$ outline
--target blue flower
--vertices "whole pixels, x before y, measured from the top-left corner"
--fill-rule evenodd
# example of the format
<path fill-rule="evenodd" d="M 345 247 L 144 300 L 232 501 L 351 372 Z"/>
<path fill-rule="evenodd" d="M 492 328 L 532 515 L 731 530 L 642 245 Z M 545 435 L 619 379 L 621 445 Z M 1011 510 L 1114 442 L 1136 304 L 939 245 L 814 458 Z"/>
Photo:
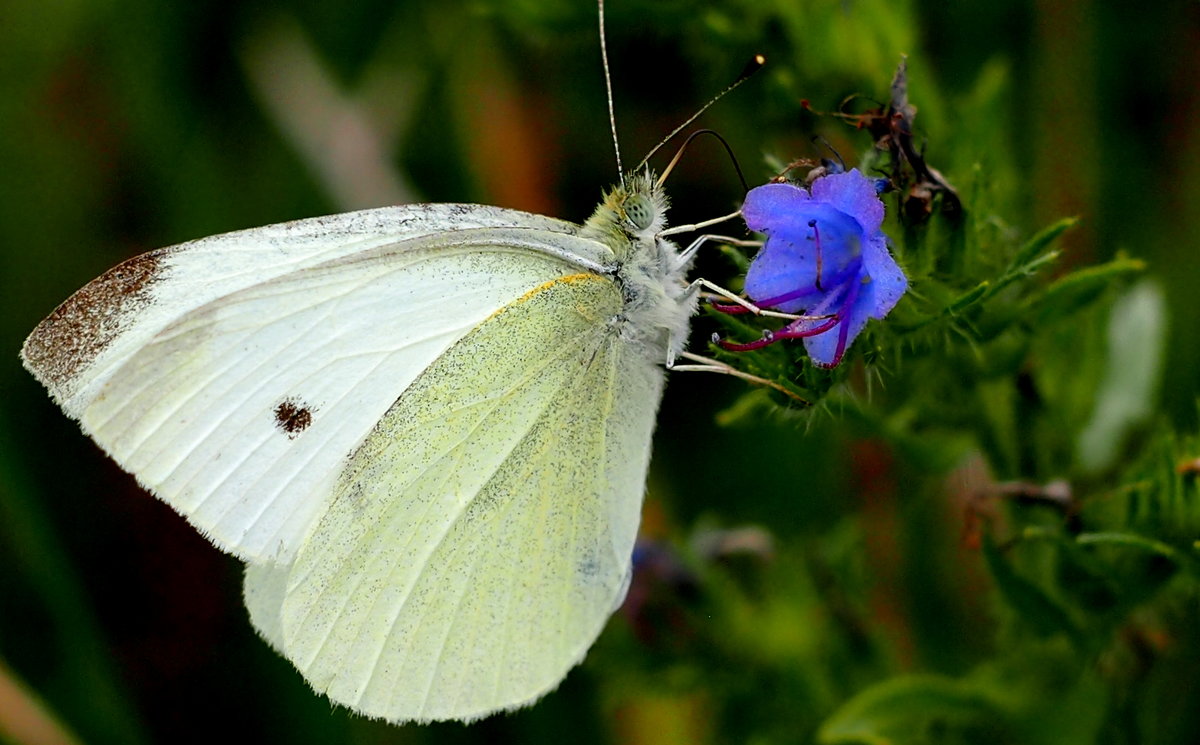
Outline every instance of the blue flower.
<path fill-rule="evenodd" d="M 731 350 L 755 349 L 783 338 L 803 338 L 809 357 L 820 367 L 836 367 L 848 346 L 864 328 L 868 318 L 883 319 L 907 289 L 906 276 L 889 253 L 887 238 L 881 230 L 885 210 L 873 182 L 857 170 L 820 177 L 808 189 L 789 183 L 771 183 L 749 191 L 741 211 L 749 229 L 766 234 L 766 244 L 751 263 L 745 282 L 745 292 L 758 306 L 806 316 L 749 344 L 720 343 Z"/>

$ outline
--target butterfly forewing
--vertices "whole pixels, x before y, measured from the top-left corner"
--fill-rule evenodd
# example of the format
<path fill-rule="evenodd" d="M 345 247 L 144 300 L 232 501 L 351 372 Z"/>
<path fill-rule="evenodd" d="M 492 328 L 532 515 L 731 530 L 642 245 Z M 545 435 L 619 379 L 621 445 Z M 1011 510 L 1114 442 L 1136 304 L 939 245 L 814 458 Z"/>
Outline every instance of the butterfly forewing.
<path fill-rule="evenodd" d="M 141 314 L 127 319 L 116 300 L 92 311 L 106 319 L 92 326 L 97 355 L 64 378 L 52 362 L 27 353 L 46 339 L 65 334 L 62 320 L 80 312 L 59 313 L 42 324 L 26 346 L 26 361 L 99 444 L 139 481 L 177 509 L 221 547 L 247 559 L 289 562 L 315 518 L 323 512 L 346 459 L 411 381 L 447 348 L 506 303 L 537 285 L 605 258 L 604 246 L 569 234 L 536 227 L 512 228 L 526 213 L 443 205 L 370 211 L 222 236 L 158 252 L 156 277 L 138 287 Z M 414 223 L 431 230 L 430 212 L 470 225 L 508 220 L 509 227 L 465 227 L 452 233 L 412 234 Z M 385 212 L 405 240 L 387 240 L 380 221 Z M 85 289 L 62 307 L 94 301 L 98 294 Z M 336 249 L 322 246 L 332 232 L 345 242 Z M 530 216 L 534 225 L 565 226 L 569 224 Z M 205 264 L 204 273 L 186 267 Z"/>
<path fill-rule="evenodd" d="M 187 313 L 221 297 L 288 273 L 377 247 L 433 235 L 451 235 L 460 229 L 522 227 L 571 236 L 580 229 L 569 222 L 495 207 L 453 204 L 423 204 L 373 209 L 294 221 L 218 235 L 149 252 L 124 262 L 87 285 L 62 304 L 33 331 L 21 351 L 24 363 L 72 417 L 78 418 L 119 366 L 134 352 Z M 592 256 L 586 248 L 580 256 Z"/>
<path fill-rule="evenodd" d="M 247 575 L 247 597 L 257 626 L 321 691 L 361 712 L 394 720 L 469 719 L 531 701 L 553 688 L 586 651 L 624 591 L 649 454 L 646 448 L 662 383 L 661 369 L 621 339 L 614 321 L 623 309 L 620 289 L 608 278 L 581 273 L 549 282 L 503 309 L 450 348 L 412 384 L 363 443 L 340 478 L 332 506 L 316 526 L 285 580 L 286 569 L 253 566 Z M 269 611 L 284 596 L 279 617 Z"/>

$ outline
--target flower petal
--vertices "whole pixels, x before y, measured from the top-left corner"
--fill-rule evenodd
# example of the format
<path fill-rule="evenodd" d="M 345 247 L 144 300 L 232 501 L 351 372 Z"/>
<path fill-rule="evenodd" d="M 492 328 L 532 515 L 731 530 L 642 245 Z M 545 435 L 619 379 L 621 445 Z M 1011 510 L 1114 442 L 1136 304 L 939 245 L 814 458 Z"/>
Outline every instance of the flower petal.
<path fill-rule="evenodd" d="M 772 238 L 753 260 L 747 273 L 744 286 L 745 292 L 752 300 L 759 301 L 788 294 L 802 288 L 813 287 L 812 296 L 799 297 L 774 307 L 785 312 L 796 312 L 807 307 L 823 294 L 815 288 L 816 270 L 815 262 L 809 258 L 811 251 L 811 243 L 803 238 L 798 241 L 781 238 Z"/>
<path fill-rule="evenodd" d="M 863 288 L 863 298 L 868 302 L 868 313 L 872 318 L 883 319 L 897 303 L 907 288 L 907 280 L 903 272 L 888 250 L 886 237 L 880 235 L 864 246 L 863 259 L 863 273 L 870 280 Z"/>
<path fill-rule="evenodd" d="M 866 234 L 873 234 L 878 231 L 884 218 L 884 206 L 877 193 L 873 182 L 856 169 L 844 173 L 828 175 L 813 181 L 812 187 L 812 200 L 828 202 L 839 210 L 855 217 Z"/>
<path fill-rule="evenodd" d="M 810 199 L 810 194 L 804 189 L 791 183 L 772 183 L 757 187 L 748 192 L 741 210 L 743 218 L 751 230 L 762 232 L 773 232 L 781 226 L 785 227 L 795 222 L 794 212 Z"/>
<path fill-rule="evenodd" d="M 765 307 L 820 316 L 835 313 L 836 323 L 829 319 L 795 320 L 785 328 L 795 337 L 803 336 L 810 357 L 818 366 L 835 367 L 871 317 L 882 319 L 896 304 L 908 287 L 905 275 L 890 254 L 886 236 L 880 231 L 885 209 L 876 192 L 874 183 L 856 169 L 845 173 L 828 175 L 814 181 L 810 191 L 793 184 L 780 183 L 761 186 L 748 193 L 741 212 L 749 228 L 767 234 L 766 244 L 752 262 L 745 281 L 745 294 Z"/>
<path fill-rule="evenodd" d="M 839 363 L 844 352 L 864 329 L 869 318 L 883 319 L 896 304 L 907 288 L 907 279 L 888 251 L 885 237 L 881 235 L 865 247 L 863 268 L 860 277 L 853 281 L 860 282 L 857 293 L 849 307 L 843 309 L 844 318 L 841 323 L 821 334 L 804 340 L 810 358 L 821 367 L 831 367 Z M 841 341 L 843 329 L 845 333 L 844 345 Z"/>

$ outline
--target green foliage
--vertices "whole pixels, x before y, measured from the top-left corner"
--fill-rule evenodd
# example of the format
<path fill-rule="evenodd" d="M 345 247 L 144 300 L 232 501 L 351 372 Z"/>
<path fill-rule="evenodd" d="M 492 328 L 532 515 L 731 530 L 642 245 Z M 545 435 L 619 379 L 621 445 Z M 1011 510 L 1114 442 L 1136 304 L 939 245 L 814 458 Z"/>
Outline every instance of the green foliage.
<path fill-rule="evenodd" d="M 827 419 L 886 442 L 926 480 L 962 469 L 969 451 L 983 454 L 984 478 L 968 492 L 968 540 L 977 543 L 994 591 L 994 650 L 960 676 L 898 673 L 862 690 L 824 720 L 818 738 L 825 743 L 1142 742 L 1147 732 L 1136 707 L 1156 704 L 1139 688 L 1158 658 L 1172 657 L 1176 644 L 1189 649 L 1194 632 L 1177 614 L 1196 595 L 1200 553 L 1195 445 L 1153 420 L 1168 326 L 1162 291 L 1153 280 L 1130 283 L 1149 269 L 1145 261 L 1120 254 L 1105 263 L 1063 266 L 1062 240 L 1080 221 L 1074 217 L 1057 220 L 1021 242 L 1005 217 L 1019 205 L 1018 181 L 999 163 L 944 172 L 958 192 L 941 192 L 914 218 L 909 187 L 921 178 L 873 128 L 874 109 L 847 117 L 863 134 L 861 167 L 892 175 L 902 188 L 886 196 L 893 253 L 909 273 L 910 291 L 884 323 L 873 323 L 839 368 L 822 371 L 807 360 L 799 343 L 777 343 L 752 352 L 729 352 L 711 344 L 712 355 L 797 394 L 748 395 L 726 415 L 733 421 L 757 417 L 774 405 L 803 420 Z M 996 110 L 993 98 L 1010 95 L 995 67 L 977 87 L 971 108 L 938 102 L 932 108 L 959 110 L 965 130 L 980 131 L 984 124 L 971 113 Z M 709 315 L 727 339 L 753 340 L 769 322 L 712 311 Z M 930 162 L 966 163 L 971 140 L 949 136 L 927 141 Z M 915 82 L 908 93 L 921 104 L 937 94 Z M 1078 718 L 1070 729 L 1056 722 L 1066 711 Z"/>
<path fill-rule="evenodd" d="M 1011 726 L 998 706 L 986 694 L 950 679 L 932 676 L 909 676 L 895 678 L 868 689 L 849 701 L 824 723 L 818 741 L 832 745 L 845 744 L 884 745 L 898 741 L 917 743 L 1000 743 L 1015 742 Z"/>

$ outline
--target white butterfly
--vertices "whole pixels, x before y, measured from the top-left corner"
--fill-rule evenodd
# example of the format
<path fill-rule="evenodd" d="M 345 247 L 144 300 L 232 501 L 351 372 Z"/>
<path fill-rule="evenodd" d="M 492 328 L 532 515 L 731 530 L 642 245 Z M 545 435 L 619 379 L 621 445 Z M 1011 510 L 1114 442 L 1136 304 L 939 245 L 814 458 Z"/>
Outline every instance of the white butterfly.
<path fill-rule="evenodd" d="M 37 327 L 21 349 L 24 364 L 109 455 L 222 549 L 246 561 L 245 598 L 254 627 L 319 691 L 357 712 L 395 722 L 478 718 L 531 703 L 555 687 L 582 659 L 627 591 L 654 423 L 667 367 L 728 373 L 775 385 L 683 351 L 699 285 L 728 294 L 705 280 L 684 281 L 693 253 L 708 235 L 681 252 L 665 236 L 729 219 L 664 230 L 666 203 L 659 180 L 640 168 L 611 190 L 584 226 L 509 209 L 464 204 L 423 204 L 352 212 L 219 235 L 147 253 L 115 267 L 74 294 Z M 759 56 L 726 93 L 762 64 Z"/>
<path fill-rule="evenodd" d="M 175 508 L 215 544 L 247 562 L 245 593 L 253 624 L 318 690 L 355 711 L 393 721 L 471 719 L 530 703 L 555 687 L 590 647 L 627 588 L 664 362 L 681 351 L 696 303 L 684 280 L 688 262 L 662 234 L 665 199 L 649 173 L 614 188 L 584 226 L 512 210 L 473 205 L 433 204 L 374 209 L 235 232 L 169 247 L 128 260 L 79 290 L 38 326 L 21 350 L 24 363 L 72 418 L 146 488 Z"/>

